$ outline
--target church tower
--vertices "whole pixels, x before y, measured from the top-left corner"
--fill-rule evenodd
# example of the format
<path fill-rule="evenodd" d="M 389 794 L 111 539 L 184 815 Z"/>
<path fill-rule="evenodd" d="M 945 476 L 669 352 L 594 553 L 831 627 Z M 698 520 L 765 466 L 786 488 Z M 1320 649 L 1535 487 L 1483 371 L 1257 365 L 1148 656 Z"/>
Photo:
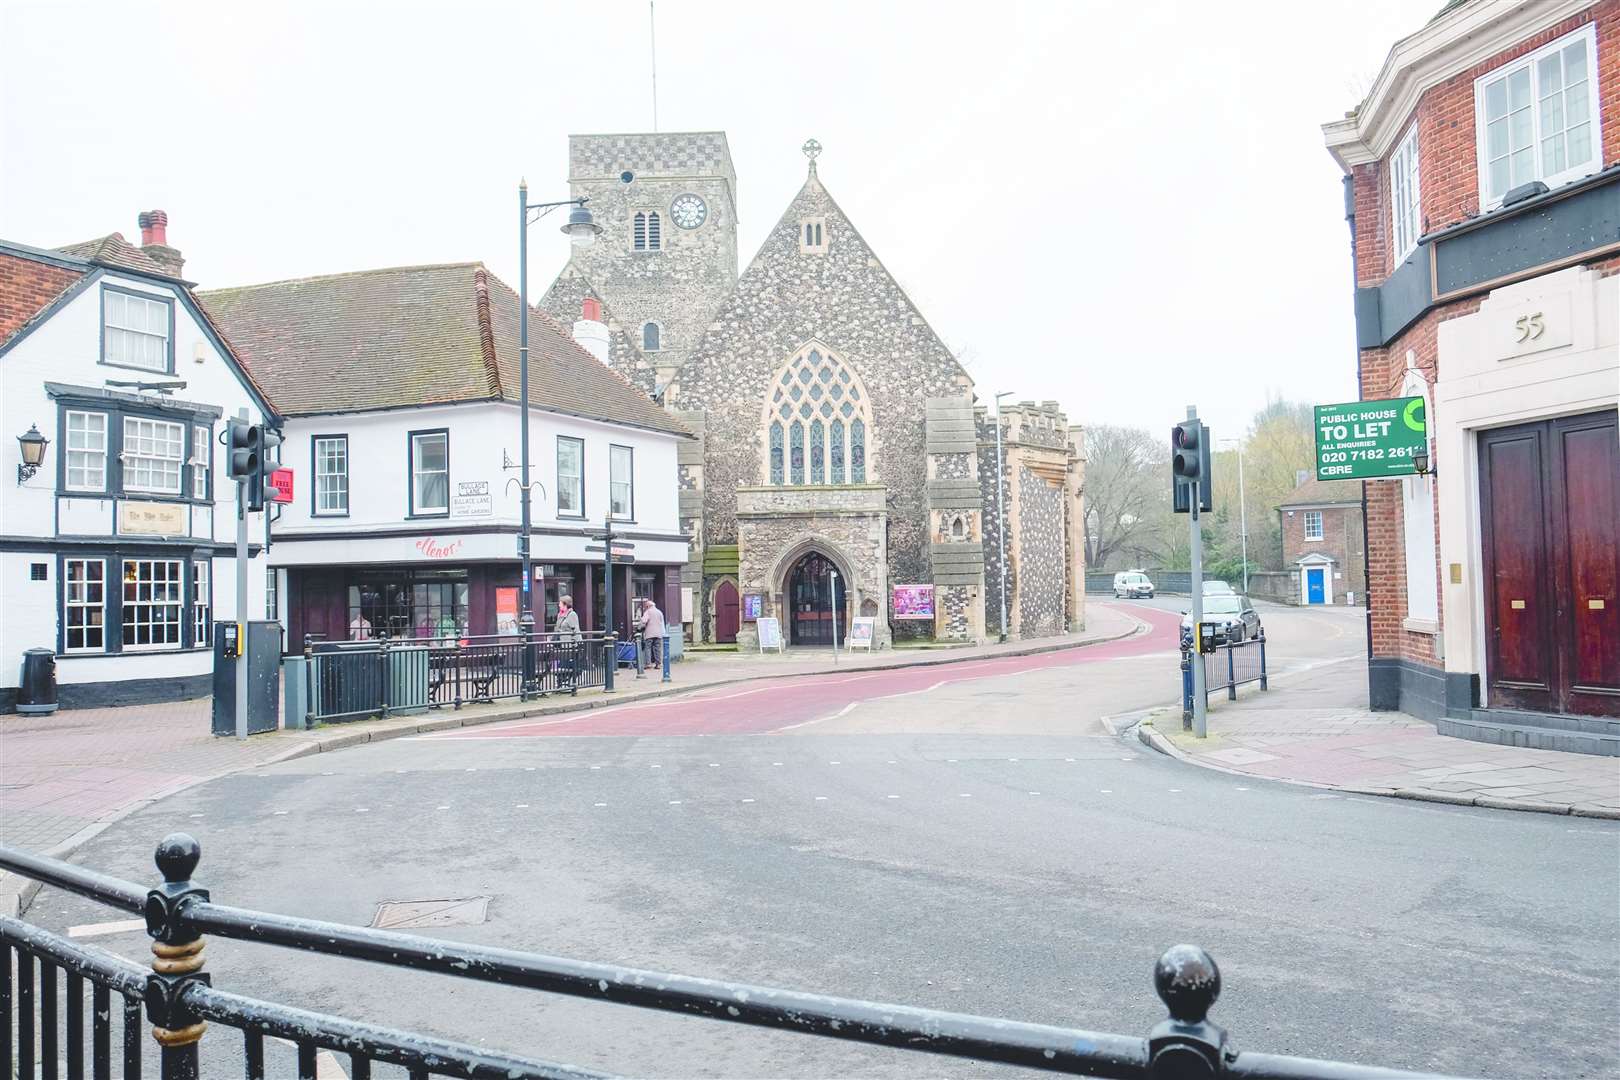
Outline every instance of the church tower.
<path fill-rule="evenodd" d="M 714 313 L 735 286 L 738 277 L 736 179 L 725 133 L 718 132 L 574 135 L 569 140 L 569 178 L 572 195 L 589 197 L 591 214 L 603 230 L 592 247 L 574 249 L 570 260 L 543 305 L 569 321 L 579 317 L 574 295 L 601 299 L 618 345 L 613 351 L 613 364 L 649 392 L 657 392 L 676 373 L 697 344 Z"/>

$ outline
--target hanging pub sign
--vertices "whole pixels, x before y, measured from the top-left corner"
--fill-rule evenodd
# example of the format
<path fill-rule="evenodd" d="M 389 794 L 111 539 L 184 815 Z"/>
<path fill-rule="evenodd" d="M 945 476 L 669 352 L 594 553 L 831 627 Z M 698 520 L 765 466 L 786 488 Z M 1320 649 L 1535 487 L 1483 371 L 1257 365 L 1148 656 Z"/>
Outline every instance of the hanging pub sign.
<path fill-rule="evenodd" d="M 1414 456 L 1427 454 L 1427 424 L 1423 397 L 1394 398 L 1315 406 L 1316 472 L 1317 479 L 1378 479 L 1418 474 Z"/>
<path fill-rule="evenodd" d="M 893 617 L 897 620 L 931 620 L 935 617 L 934 600 L 934 586 L 930 584 L 915 584 L 893 586 Z"/>

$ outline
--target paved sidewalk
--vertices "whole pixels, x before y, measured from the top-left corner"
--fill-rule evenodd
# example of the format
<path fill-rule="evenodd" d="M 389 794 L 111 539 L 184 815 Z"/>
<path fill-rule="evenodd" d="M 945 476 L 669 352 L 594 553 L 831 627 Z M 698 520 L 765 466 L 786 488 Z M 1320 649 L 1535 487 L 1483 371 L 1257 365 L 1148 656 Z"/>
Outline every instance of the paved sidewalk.
<path fill-rule="evenodd" d="M 1480 743 L 1439 735 L 1432 724 L 1399 712 L 1373 712 L 1366 709 L 1367 667 L 1360 657 L 1273 679 L 1269 692 L 1247 687 L 1235 703 L 1216 697 L 1208 712 L 1208 737 L 1202 741 L 1183 729 L 1179 708 L 1157 712 L 1138 730 L 1143 742 L 1196 764 L 1238 773 L 1356 792 L 1498 808 L 1620 818 L 1620 759 Z"/>
<path fill-rule="evenodd" d="M 551 697 L 528 703 L 508 702 L 316 728 L 312 731 L 280 731 L 252 736 L 244 742 L 210 735 L 210 699 L 113 709 L 64 711 L 48 717 L 0 716 L 0 843 L 48 854 L 63 854 L 134 809 L 216 776 L 309 754 L 429 731 L 580 711 L 751 680 L 862 669 L 920 666 L 1051 651 L 1116 639 L 1136 632 L 1142 623 L 1104 604 L 1089 604 L 1086 632 L 1000 645 L 953 648 L 906 648 L 834 657 L 830 651 L 806 651 L 766 656 L 697 651 L 673 668 L 674 683 L 662 685 L 655 671 L 638 680 L 630 670 L 621 670 L 614 695 L 588 689 L 575 697 Z"/>

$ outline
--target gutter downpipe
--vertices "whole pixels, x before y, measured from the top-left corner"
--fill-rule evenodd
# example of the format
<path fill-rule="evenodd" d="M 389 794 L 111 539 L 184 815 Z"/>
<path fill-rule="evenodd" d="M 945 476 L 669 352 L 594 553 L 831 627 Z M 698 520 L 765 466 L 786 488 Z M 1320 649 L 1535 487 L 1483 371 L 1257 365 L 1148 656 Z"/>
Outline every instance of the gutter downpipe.
<path fill-rule="evenodd" d="M 1373 591 L 1370 552 L 1367 491 L 1368 481 L 1361 480 L 1361 520 L 1363 547 L 1366 653 L 1368 664 L 1368 692 L 1369 708 L 1376 708 L 1373 691 L 1373 670 L 1371 666 L 1373 658 Z M 1359 287 L 1354 182 L 1354 173 L 1347 173 L 1343 179 L 1345 218 L 1349 228 L 1351 241 L 1352 305 L 1354 310 L 1355 290 Z M 1359 401 L 1362 396 L 1362 362 L 1358 336 L 1356 343 L 1356 385 Z"/>

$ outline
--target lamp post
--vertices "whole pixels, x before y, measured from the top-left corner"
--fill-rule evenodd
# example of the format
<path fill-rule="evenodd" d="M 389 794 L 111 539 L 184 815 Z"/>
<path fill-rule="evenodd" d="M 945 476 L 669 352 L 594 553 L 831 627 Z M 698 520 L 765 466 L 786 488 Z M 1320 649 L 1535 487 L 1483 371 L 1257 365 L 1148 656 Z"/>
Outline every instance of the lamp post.
<path fill-rule="evenodd" d="M 1007 568 L 1005 535 L 1006 527 L 1004 500 L 1004 471 L 1001 416 L 1001 399 L 1012 396 L 1012 392 L 999 392 L 994 395 L 995 404 L 996 442 L 997 459 L 996 466 L 996 497 L 998 516 L 998 560 L 1000 583 L 998 594 L 1000 607 L 999 640 L 1004 643 L 1007 639 Z"/>
<path fill-rule="evenodd" d="M 520 627 L 525 639 L 524 660 L 525 693 L 532 687 L 534 679 L 532 649 L 528 647 L 534 628 L 532 593 L 532 547 L 530 495 L 529 382 L 529 362 L 527 280 L 527 227 L 560 206 L 572 206 L 567 222 L 561 230 L 577 248 L 589 247 L 601 230 L 586 207 L 587 197 L 530 205 L 526 182 L 520 181 L 519 193 L 520 211 L 520 343 L 520 486 L 522 490 L 521 527 L 519 542 L 522 578 Z"/>
<path fill-rule="evenodd" d="M 1235 444 L 1238 452 L 1240 491 L 1240 531 L 1243 568 L 1243 593 L 1247 597 L 1249 590 L 1247 550 L 1246 501 L 1244 478 L 1243 440 L 1230 438 L 1220 441 Z"/>

